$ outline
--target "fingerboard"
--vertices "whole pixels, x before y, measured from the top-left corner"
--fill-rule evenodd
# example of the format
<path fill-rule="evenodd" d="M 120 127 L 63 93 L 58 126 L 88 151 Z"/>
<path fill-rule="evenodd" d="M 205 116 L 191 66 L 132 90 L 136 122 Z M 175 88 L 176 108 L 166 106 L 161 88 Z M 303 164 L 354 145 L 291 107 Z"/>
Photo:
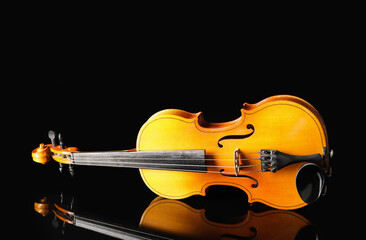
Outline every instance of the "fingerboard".
<path fill-rule="evenodd" d="M 154 169 L 165 170 L 180 171 L 207 172 L 205 157 L 205 150 L 174 150 L 172 151 L 117 151 L 95 152 L 76 152 L 72 154 L 73 164 L 77 165 L 96 166 L 119 167 L 145 169 Z"/>

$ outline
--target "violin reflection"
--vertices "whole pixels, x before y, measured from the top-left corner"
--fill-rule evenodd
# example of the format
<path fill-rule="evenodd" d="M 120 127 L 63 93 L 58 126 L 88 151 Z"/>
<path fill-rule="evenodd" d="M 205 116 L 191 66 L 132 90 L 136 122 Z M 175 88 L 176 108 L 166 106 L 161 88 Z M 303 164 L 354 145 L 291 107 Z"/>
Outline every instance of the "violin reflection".
<path fill-rule="evenodd" d="M 267 211 L 257 212 L 239 205 L 243 201 L 238 201 L 234 198 L 225 200 L 225 205 L 221 202 L 211 202 L 204 198 L 190 198 L 186 200 L 175 200 L 158 197 L 153 200 L 143 213 L 138 226 L 129 226 L 116 224 L 112 224 L 106 220 L 88 217 L 87 214 L 81 215 L 72 210 L 74 202 L 74 198 L 72 196 L 70 207 L 60 203 L 53 203 L 47 198 L 43 198 L 39 201 L 34 203 L 34 210 L 43 216 L 53 213 L 55 216 L 52 225 L 57 228 L 61 226 L 65 227 L 66 223 L 117 238 L 122 239 L 240 239 L 244 240 L 253 239 L 319 239 L 317 233 L 308 220 L 299 214 L 291 211 L 277 210 L 272 209 Z M 228 206 L 227 202 L 231 202 L 230 207 L 225 209 L 223 205 Z"/>

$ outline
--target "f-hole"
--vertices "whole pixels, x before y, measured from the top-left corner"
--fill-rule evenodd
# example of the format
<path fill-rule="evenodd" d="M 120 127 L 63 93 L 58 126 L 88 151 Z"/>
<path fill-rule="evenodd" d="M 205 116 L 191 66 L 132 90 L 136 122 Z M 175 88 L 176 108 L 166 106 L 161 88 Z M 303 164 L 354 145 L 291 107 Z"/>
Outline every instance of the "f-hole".
<path fill-rule="evenodd" d="M 218 146 L 221 148 L 224 146 L 219 142 L 223 140 L 234 139 L 244 139 L 249 137 L 254 134 L 255 130 L 254 126 L 251 124 L 249 124 L 245 127 L 248 129 L 254 130 L 251 133 L 243 135 L 231 135 L 225 136 L 219 139 L 218 142 Z"/>
<path fill-rule="evenodd" d="M 252 184 L 251 187 L 253 188 L 257 188 L 259 184 L 258 180 L 252 177 L 245 175 L 240 175 L 240 174 L 236 176 L 237 175 L 231 175 L 222 173 L 224 172 L 224 169 L 221 169 L 220 172 L 220 174 L 226 177 L 242 178 L 245 178 L 250 179 L 256 182 L 254 183 L 256 184 Z"/>

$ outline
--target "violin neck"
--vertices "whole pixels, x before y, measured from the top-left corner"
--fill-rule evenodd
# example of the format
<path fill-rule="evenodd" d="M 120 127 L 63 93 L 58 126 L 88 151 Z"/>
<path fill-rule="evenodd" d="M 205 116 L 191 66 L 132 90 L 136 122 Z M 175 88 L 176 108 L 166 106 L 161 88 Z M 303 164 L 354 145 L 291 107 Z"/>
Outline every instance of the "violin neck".
<path fill-rule="evenodd" d="M 185 171 L 206 172 L 205 154 L 205 150 L 175 150 L 173 151 L 118 151 L 96 152 L 76 152 L 72 154 L 73 164 L 77 165 L 92 166 L 121 167 L 127 168 L 150 169 Z"/>

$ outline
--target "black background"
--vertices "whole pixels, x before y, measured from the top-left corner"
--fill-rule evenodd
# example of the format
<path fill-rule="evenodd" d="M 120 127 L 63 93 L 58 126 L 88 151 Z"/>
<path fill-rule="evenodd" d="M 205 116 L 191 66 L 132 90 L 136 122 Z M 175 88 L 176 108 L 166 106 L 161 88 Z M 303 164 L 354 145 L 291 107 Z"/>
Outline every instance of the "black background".
<path fill-rule="evenodd" d="M 334 175 L 328 181 L 328 194 L 317 202 L 298 211 L 309 219 L 319 231 L 321 239 L 329 239 L 339 236 L 348 236 L 355 230 L 349 226 L 358 216 L 362 218 L 363 203 L 357 199 L 362 186 L 359 176 L 362 172 L 364 127 L 363 122 L 365 81 L 364 68 L 364 40 L 359 31 L 344 26 L 328 27 L 324 25 L 302 23 L 294 25 L 266 25 L 257 28 L 246 25 L 204 21 L 192 22 L 180 21 L 172 23 L 163 19 L 156 21 L 115 19 L 111 17 L 108 21 L 79 19 L 73 22 L 58 21 L 50 23 L 41 19 L 31 22 L 23 21 L 10 37 L 11 46 L 5 67 L 9 69 L 8 84 L 3 86 L 3 95 L 11 95 L 3 100 L 6 119 L 2 129 L 11 133 L 7 140 L 12 153 L 4 161 L 11 160 L 10 167 L 6 164 L 3 171 L 12 175 L 4 180 L 5 189 L 10 191 L 5 196 L 6 208 L 12 209 L 10 225 L 18 234 L 29 234 L 37 236 L 41 239 L 53 236 L 52 229 L 44 224 L 43 219 L 34 212 L 32 203 L 43 196 L 67 190 L 78 194 L 85 207 L 96 214 L 106 214 L 104 208 L 108 209 L 109 215 L 120 216 L 121 221 L 137 222 L 143 210 L 155 196 L 143 183 L 137 170 L 129 169 L 94 168 L 76 168 L 77 174 L 74 179 L 58 174 L 56 164 L 42 166 L 31 161 L 31 151 L 42 142 L 48 143 L 47 130 L 52 129 L 62 133 L 67 146 L 76 146 L 83 150 L 110 150 L 134 148 L 138 131 L 142 125 L 151 115 L 160 110 L 174 108 L 194 112 L 202 111 L 207 121 L 220 122 L 232 120 L 240 116 L 240 110 L 244 102 L 255 103 L 269 96 L 280 94 L 288 94 L 300 97 L 311 103 L 323 116 L 328 131 L 330 147 L 335 150 L 335 157 L 332 163 Z M 119 207 L 108 207 L 103 204 L 118 198 Z M 73 238 L 89 233 L 77 232 L 67 236 Z M 110 24 L 118 20 L 119 24 Z"/>

